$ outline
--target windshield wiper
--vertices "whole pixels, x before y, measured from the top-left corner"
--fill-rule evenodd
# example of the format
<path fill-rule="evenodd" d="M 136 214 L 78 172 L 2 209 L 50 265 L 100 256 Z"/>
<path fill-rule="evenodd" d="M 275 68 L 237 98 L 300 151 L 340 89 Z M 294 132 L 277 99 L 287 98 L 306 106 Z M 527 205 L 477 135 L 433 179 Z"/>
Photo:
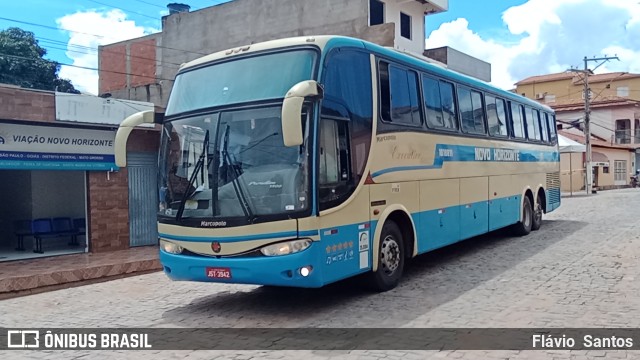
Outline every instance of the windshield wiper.
<path fill-rule="evenodd" d="M 263 142 L 272 137 L 275 136 L 279 135 L 278 131 L 273 133 L 265 136 L 263 138 L 257 141 L 252 145 L 247 147 L 241 151 L 239 151 L 239 154 L 241 154 L 259 145 Z"/>
<path fill-rule="evenodd" d="M 183 213 L 185 209 L 187 199 L 193 195 L 197 189 L 194 188 L 194 191 L 190 191 L 190 189 L 193 185 L 202 168 L 202 178 L 204 178 L 204 173 L 206 154 L 208 153 L 209 143 L 209 130 L 206 131 L 203 143 L 203 148 L 198 160 L 194 168 L 194 170 L 189 180 L 188 186 L 184 193 L 182 198 L 180 204 L 178 211 L 176 215 L 176 220 L 179 221 L 181 220 Z"/>
<path fill-rule="evenodd" d="M 228 152 L 229 138 L 230 127 L 228 123 L 225 129 L 223 145 L 223 159 L 231 169 L 233 173 L 231 177 L 233 186 L 237 197 L 241 205 L 243 211 L 246 217 L 252 222 L 254 221 L 254 215 L 249 204 L 246 196 L 241 186 L 240 181 L 238 178 L 240 175 L 235 167 L 232 163 L 231 157 Z"/>

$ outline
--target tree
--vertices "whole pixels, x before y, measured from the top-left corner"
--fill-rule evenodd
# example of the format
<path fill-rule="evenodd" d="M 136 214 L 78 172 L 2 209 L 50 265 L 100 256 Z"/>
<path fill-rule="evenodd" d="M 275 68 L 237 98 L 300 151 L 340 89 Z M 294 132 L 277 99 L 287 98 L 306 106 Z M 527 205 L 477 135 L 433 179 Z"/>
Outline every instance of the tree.
<path fill-rule="evenodd" d="M 44 59 L 47 51 L 39 45 L 33 33 L 18 28 L 12 27 L 0 32 L 0 83 L 4 83 L 16 85 L 27 88 L 73 93 L 79 93 L 69 80 L 61 79 L 58 75 L 60 68 L 60 64 L 54 61 Z"/>

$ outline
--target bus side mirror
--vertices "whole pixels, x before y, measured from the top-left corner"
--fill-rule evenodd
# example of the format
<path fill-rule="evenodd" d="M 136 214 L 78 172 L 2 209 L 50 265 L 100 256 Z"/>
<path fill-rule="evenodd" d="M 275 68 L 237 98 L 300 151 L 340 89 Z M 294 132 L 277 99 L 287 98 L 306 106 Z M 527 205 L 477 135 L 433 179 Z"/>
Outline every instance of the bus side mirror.
<path fill-rule="evenodd" d="M 154 124 L 155 115 L 153 110 L 145 111 L 136 113 L 128 117 L 120 124 L 115 137 L 115 162 L 118 167 L 126 167 L 126 147 L 128 138 L 132 130 L 137 126 L 145 123 Z"/>
<path fill-rule="evenodd" d="M 303 135 L 301 118 L 302 112 L 302 106 L 306 98 L 322 98 L 322 87 L 315 81 L 309 80 L 303 81 L 293 86 L 287 93 L 284 100 L 282 110 L 282 132 L 284 141 L 284 145 L 288 147 L 299 146 L 303 144 Z"/>

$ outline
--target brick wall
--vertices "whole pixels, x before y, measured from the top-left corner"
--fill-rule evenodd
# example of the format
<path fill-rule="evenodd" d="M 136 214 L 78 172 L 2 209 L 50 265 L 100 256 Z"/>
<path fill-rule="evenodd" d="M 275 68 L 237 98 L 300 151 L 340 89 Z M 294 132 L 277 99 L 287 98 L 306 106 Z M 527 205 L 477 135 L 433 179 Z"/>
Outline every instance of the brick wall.
<path fill-rule="evenodd" d="M 144 37 L 99 47 L 99 93 L 104 93 L 108 92 L 113 93 L 125 89 L 154 84 L 156 83 L 156 62 L 157 42 L 160 38 L 160 34 L 152 34 Z M 138 100 L 147 101 L 144 97 Z"/>
<path fill-rule="evenodd" d="M 101 171 L 88 172 L 88 184 L 87 199 L 89 211 L 88 223 L 90 236 L 90 252 L 105 252 L 129 248 L 129 214 L 128 191 L 128 173 L 126 168 L 122 168 L 117 172 L 110 173 L 107 178 L 107 172 Z M 131 134 L 127 144 L 127 151 L 137 151 L 158 152 L 160 131 L 154 130 L 135 130 Z"/>
<path fill-rule="evenodd" d="M 105 47 L 100 47 L 99 52 L 99 93 L 109 92 L 116 89 L 120 89 L 127 86 L 127 80 L 126 49 L 126 45 L 122 44 L 118 44 Z"/>
<path fill-rule="evenodd" d="M 55 97 L 53 92 L 28 89 L 23 89 L 0 84 L 0 119 L 13 119 L 46 122 L 55 122 Z"/>
<path fill-rule="evenodd" d="M 90 238 L 89 252 L 102 252 L 126 249 L 129 247 L 128 194 L 127 169 L 122 169 L 118 172 L 110 173 L 108 177 L 106 172 L 88 172 L 88 186 L 87 197 L 89 212 L 88 222 Z"/>
<path fill-rule="evenodd" d="M 130 81 L 129 86 L 134 87 L 151 84 L 155 83 L 156 63 L 156 39 L 150 39 L 132 43 L 129 46 L 130 56 Z"/>

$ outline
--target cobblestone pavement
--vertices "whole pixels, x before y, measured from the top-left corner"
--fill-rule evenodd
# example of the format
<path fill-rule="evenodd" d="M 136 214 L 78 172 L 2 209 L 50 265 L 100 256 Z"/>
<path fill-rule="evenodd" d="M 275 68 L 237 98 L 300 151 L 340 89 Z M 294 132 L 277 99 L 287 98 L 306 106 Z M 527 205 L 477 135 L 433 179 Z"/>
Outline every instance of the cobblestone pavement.
<path fill-rule="evenodd" d="M 601 192 L 593 197 L 563 198 L 563 205 L 556 211 L 546 216 L 541 230 L 520 238 L 497 234 L 480 237 L 417 258 L 412 263 L 399 287 L 387 293 L 377 294 L 365 291 L 354 279 L 316 290 L 293 289 L 180 282 L 171 282 L 161 273 L 157 273 L 18 298 L 0 301 L 1 326 L 12 327 L 363 327 L 639 327 L 640 323 L 640 260 L 640 191 L 633 189 Z M 361 359 L 378 358 L 399 359 L 448 358 L 477 359 L 533 359 L 640 358 L 640 351 L 293 351 L 50 351 L 46 352 L 13 352 L 0 354 L 1 358 L 66 359 L 78 358 L 95 359 L 156 359 L 167 358 L 206 359 L 219 358 L 243 360 L 254 358 L 281 359 Z"/>

